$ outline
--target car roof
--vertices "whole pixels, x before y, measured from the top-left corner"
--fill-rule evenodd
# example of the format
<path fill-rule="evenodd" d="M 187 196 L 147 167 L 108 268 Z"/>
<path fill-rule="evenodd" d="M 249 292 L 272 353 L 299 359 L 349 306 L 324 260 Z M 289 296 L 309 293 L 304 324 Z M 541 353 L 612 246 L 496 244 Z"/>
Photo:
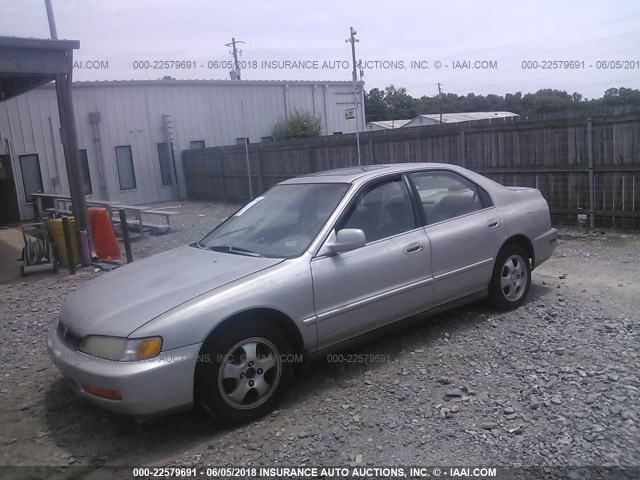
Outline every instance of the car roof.
<path fill-rule="evenodd" d="M 444 169 L 462 172 L 469 171 L 455 165 L 440 163 L 398 163 L 396 164 L 389 164 L 369 165 L 357 167 L 350 167 L 318 172 L 297 177 L 286 180 L 280 183 L 281 185 L 290 184 L 315 183 L 361 183 L 374 178 L 389 175 L 396 173 L 401 173 L 418 170 L 433 169 Z"/>

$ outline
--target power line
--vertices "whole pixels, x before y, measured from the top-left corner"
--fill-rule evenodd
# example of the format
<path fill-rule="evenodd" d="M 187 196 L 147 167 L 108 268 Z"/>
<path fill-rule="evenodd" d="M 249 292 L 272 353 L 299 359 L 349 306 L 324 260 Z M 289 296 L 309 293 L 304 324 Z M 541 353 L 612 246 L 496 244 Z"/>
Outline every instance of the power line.
<path fill-rule="evenodd" d="M 631 31 L 620 34 L 593 40 L 581 42 L 571 45 L 563 45 L 536 51 L 535 55 L 539 57 L 541 54 L 571 48 L 575 48 L 592 44 L 601 44 L 604 42 L 632 35 L 637 35 L 637 31 Z M 459 57 L 469 58 L 469 56 L 479 52 L 494 50 L 501 50 L 510 47 L 532 43 L 529 41 L 525 41 L 494 47 L 460 53 L 441 57 L 440 60 L 444 60 Z M 519 53 L 513 55 L 501 56 L 497 59 L 502 62 L 504 60 L 526 56 L 526 54 Z M 599 55 L 608 55 L 631 50 L 637 50 L 637 47 L 609 52 L 606 54 L 599 54 L 582 58 L 593 58 Z M 552 38 L 565 36 L 569 34 L 578 32 L 571 32 L 544 37 L 536 40 L 547 40 Z M 395 81 L 415 78 L 416 74 L 406 76 L 397 78 Z M 607 24 L 599 26 L 583 29 L 588 30 L 596 28 L 601 28 Z M 615 24 L 620 22 L 611 22 Z M 488 73 L 493 73 L 489 71 Z"/>
<path fill-rule="evenodd" d="M 466 55 L 482 52 L 506 48 L 516 46 L 530 44 L 534 41 L 538 43 L 542 40 L 546 40 L 569 36 L 578 33 L 582 33 L 585 31 L 597 29 L 609 26 L 614 24 L 627 22 L 632 20 L 636 21 L 640 18 L 638 15 L 633 17 L 627 17 L 596 25 L 567 32 L 558 33 L 537 38 L 536 39 L 520 41 L 504 45 L 493 47 L 484 48 L 464 53 Z M 460 56 L 463 54 L 453 54 L 442 58 L 444 59 L 448 59 Z M 585 42 L 589 44 L 593 42 Z"/>
<path fill-rule="evenodd" d="M 507 81 L 491 82 L 498 86 L 522 82 L 537 82 L 557 78 L 564 78 L 579 75 L 584 76 L 586 72 L 594 75 L 601 74 L 619 72 L 623 72 L 626 70 L 597 70 L 587 71 L 583 69 L 566 70 L 566 73 L 559 75 L 547 75 L 553 70 L 535 71 L 536 75 L 532 76 L 525 80 L 521 78 Z M 468 79 L 478 80 L 478 78 L 487 78 L 492 75 L 503 75 L 509 72 L 530 73 L 534 73 L 534 70 L 524 70 L 521 68 L 516 67 L 507 69 L 495 70 L 485 70 L 481 71 L 475 70 L 473 74 L 460 77 L 450 76 L 450 83 L 456 84 L 461 81 Z M 404 86 L 407 90 L 421 87 L 430 86 L 429 82 Z M 635 50 L 634 48 L 627 48 L 611 52 L 607 55 L 612 55 L 628 51 Z M 583 60 L 592 59 L 605 56 L 600 54 L 594 54 L 582 57 Z M 504 57 L 508 59 L 513 57 Z"/>

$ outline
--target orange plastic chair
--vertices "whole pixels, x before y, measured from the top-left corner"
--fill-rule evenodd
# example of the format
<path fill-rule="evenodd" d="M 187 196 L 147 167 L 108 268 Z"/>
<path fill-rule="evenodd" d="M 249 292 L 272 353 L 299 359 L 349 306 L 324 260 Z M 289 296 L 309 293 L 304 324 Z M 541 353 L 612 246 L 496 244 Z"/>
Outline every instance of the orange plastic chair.
<path fill-rule="evenodd" d="M 106 208 L 91 207 L 87 209 L 93 237 L 94 250 L 97 257 L 104 260 L 115 260 L 121 258 L 121 252 Z"/>

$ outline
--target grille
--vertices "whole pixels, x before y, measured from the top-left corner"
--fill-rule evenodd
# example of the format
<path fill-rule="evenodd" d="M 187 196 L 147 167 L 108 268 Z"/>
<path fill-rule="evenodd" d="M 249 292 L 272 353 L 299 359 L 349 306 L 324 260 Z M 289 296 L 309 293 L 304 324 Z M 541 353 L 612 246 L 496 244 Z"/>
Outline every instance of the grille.
<path fill-rule="evenodd" d="M 83 338 L 73 332 L 63 325 L 59 320 L 57 330 L 58 334 L 64 344 L 73 349 L 77 350 Z"/>

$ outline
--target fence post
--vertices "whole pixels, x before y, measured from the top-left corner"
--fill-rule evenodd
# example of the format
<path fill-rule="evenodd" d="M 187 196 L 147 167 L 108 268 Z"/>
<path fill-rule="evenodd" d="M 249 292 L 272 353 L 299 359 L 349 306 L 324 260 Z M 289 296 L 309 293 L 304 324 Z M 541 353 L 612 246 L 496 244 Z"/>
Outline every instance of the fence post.
<path fill-rule="evenodd" d="M 244 141 L 245 155 L 247 172 L 247 176 L 249 192 L 249 200 L 251 201 L 254 199 L 252 183 L 251 172 L 250 159 L 249 155 L 248 142 L 250 141 L 246 137 Z"/>
<path fill-rule="evenodd" d="M 122 208 L 119 210 L 119 214 L 121 229 L 125 251 L 128 264 L 133 262 L 133 257 L 130 240 L 128 228 L 128 224 L 126 218 L 126 210 Z M 142 225 L 139 227 L 142 229 Z"/>
<path fill-rule="evenodd" d="M 226 179 L 224 165 L 224 146 L 221 146 L 219 152 L 220 169 L 221 183 L 223 202 L 227 203 L 226 183 Z"/>
<path fill-rule="evenodd" d="M 458 160 L 460 166 L 466 166 L 466 144 L 465 131 L 461 128 L 459 137 L 458 152 Z"/>
<path fill-rule="evenodd" d="M 373 155 L 373 141 L 372 137 L 368 134 L 368 164 L 371 165 L 375 164 L 374 158 Z"/>
<path fill-rule="evenodd" d="M 76 275 L 76 261 L 72 245 L 72 238 L 68 221 L 68 217 L 64 214 L 62 217 L 62 225 L 64 238 L 69 271 L 71 275 Z"/>
<path fill-rule="evenodd" d="M 592 130 L 592 118 L 587 116 L 587 136 L 589 180 L 589 209 L 590 227 L 591 229 L 595 228 L 595 193 L 594 176 L 593 153 Z"/>
<path fill-rule="evenodd" d="M 258 185 L 258 190 L 259 190 L 258 194 L 261 194 L 265 192 L 264 186 L 264 182 L 262 170 L 262 142 L 260 142 L 255 149 L 256 157 L 257 157 L 256 162 L 256 173 Z"/>

